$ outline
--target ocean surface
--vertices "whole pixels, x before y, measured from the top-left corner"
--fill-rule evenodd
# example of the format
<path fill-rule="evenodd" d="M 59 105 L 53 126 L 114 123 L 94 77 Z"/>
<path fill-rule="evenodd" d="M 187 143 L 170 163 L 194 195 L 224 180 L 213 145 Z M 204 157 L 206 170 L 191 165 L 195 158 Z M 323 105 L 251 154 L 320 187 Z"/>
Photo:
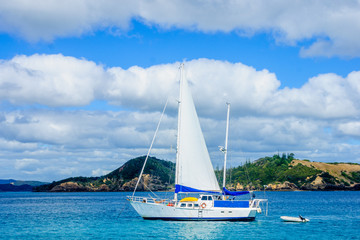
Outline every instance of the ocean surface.
<path fill-rule="evenodd" d="M 269 208 L 268 217 L 263 214 L 258 215 L 256 221 L 250 222 L 209 222 L 203 221 L 179 222 L 155 220 L 143 220 L 132 208 L 125 197 L 131 193 L 61 193 L 0 192 L 0 239 L 308 239 L 360 239 L 360 192 L 299 192 L 256 192 L 257 198 L 269 198 Z M 280 216 L 298 216 L 299 214 L 311 220 L 307 223 L 285 223 L 280 220 Z M 166 195 L 170 197 L 170 193 L 155 193 L 162 197 Z M 148 195 L 148 193 L 140 193 L 136 195 Z"/>

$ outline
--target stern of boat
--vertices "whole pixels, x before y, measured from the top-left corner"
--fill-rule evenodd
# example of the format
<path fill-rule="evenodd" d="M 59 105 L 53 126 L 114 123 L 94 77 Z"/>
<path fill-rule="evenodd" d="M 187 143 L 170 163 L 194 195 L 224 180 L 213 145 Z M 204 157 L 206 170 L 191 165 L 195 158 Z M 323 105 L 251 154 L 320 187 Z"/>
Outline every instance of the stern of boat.
<path fill-rule="evenodd" d="M 255 217 L 257 213 L 258 214 L 265 213 L 266 217 L 268 214 L 268 200 L 266 199 L 253 199 L 252 201 L 251 199 L 250 207 L 255 214 Z"/>

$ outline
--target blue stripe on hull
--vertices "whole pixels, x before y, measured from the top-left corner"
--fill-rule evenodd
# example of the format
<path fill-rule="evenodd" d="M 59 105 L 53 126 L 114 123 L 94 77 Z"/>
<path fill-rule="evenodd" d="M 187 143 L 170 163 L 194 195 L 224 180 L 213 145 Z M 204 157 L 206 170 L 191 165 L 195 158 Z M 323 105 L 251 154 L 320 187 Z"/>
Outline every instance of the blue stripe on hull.
<path fill-rule="evenodd" d="M 255 217 L 242 217 L 224 218 L 183 218 L 165 217 L 142 217 L 146 220 L 156 220 L 175 221 L 254 221 L 255 219 Z"/>

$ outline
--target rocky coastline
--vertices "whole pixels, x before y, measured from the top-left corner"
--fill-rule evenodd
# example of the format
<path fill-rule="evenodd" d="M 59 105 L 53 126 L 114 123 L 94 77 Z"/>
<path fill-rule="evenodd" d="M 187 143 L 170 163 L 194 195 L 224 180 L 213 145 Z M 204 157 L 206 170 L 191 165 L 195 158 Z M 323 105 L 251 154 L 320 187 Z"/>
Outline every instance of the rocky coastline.
<path fill-rule="evenodd" d="M 238 191 L 248 190 L 253 191 L 264 191 L 262 190 L 269 191 L 360 191 L 360 184 L 354 184 L 350 186 L 346 186 L 342 184 L 337 185 L 324 183 L 314 184 L 306 184 L 299 187 L 296 184 L 286 181 L 282 183 L 277 183 L 266 185 L 261 189 L 262 188 L 258 188 L 251 186 L 244 186 L 240 184 L 237 185 L 236 188 L 230 187 L 230 189 Z"/>
<path fill-rule="evenodd" d="M 239 184 L 236 188 L 229 187 L 230 190 L 242 191 L 240 190 L 260 191 L 320 191 L 360 191 L 360 184 L 355 184 L 351 186 L 327 184 L 318 184 L 314 185 L 310 184 L 304 185 L 300 187 L 296 186 L 297 185 L 293 183 L 287 182 L 266 185 L 263 189 L 252 187 L 243 186 Z M 75 182 L 68 182 L 57 185 L 50 189 L 49 192 L 129 192 L 133 191 L 136 183 L 138 179 L 134 178 L 132 181 L 128 182 L 121 186 L 120 185 L 115 189 L 111 189 L 105 184 L 103 184 L 98 187 L 82 185 L 82 184 Z M 137 191 L 141 192 L 146 191 L 173 191 L 174 187 L 163 184 L 157 182 L 155 185 L 151 184 L 148 188 L 144 188 L 142 184 L 138 186 Z M 151 176 L 147 176 L 145 177 L 151 178 Z"/>

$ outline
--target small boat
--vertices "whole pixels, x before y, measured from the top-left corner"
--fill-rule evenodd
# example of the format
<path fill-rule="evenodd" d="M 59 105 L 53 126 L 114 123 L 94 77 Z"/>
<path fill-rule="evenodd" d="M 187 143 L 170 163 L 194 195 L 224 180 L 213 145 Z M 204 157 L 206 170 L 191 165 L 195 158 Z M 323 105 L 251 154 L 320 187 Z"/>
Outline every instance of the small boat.
<path fill-rule="evenodd" d="M 279 217 L 285 222 L 309 222 L 310 220 L 301 216 L 300 214 L 298 217 L 283 216 Z"/>
<path fill-rule="evenodd" d="M 134 196 L 137 187 L 141 178 L 151 147 L 146 158 L 132 196 L 127 197 L 130 203 L 141 217 L 145 219 L 177 220 L 222 221 L 253 221 L 258 213 L 263 212 L 259 206 L 266 203 L 266 213 L 267 211 L 267 199 L 255 199 L 249 191 L 230 191 L 225 188 L 226 171 L 224 171 L 222 190 L 220 189 L 210 158 L 203 135 L 188 84 L 183 72 L 183 63 L 180 68 L 180 95 L 178 115 L 177 153 L 176 158 L 175 187 L 174 198 L 160 200 Z M 224 155 L 224 169 L 226 169 L 226 164 L 228 133 L 230 104 L 227 103 L 228 108 L 227 115 L 227 121 L 225 147 L 220 148 Z M 250 194 L 251 198 L 248 200 L 239 200 L 229 199 L 229 196 L 240 196 L 240 195 Z M 189 197 L 185 194 L 191 194 L 200 195 L 197 197 Z M 181 194 L 186 195 L 185 198 L 181 198 Z"/>

